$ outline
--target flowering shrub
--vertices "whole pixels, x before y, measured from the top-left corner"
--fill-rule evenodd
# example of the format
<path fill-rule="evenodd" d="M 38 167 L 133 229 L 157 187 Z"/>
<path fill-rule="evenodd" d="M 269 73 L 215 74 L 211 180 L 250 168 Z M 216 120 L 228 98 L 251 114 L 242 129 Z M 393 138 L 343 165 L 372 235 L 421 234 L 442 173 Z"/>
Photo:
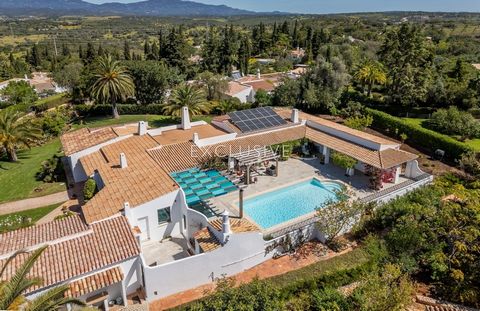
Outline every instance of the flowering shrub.
<path fill-rule="evenodd" d="M 0 218 L 0 233 L 4 233 L 10 231 L 26 227 L 27 227 L 34 224 L 31 218 L 25 216 L 19 215 L 9 215 L 11 216 L 7 216 L 4 218 Z"/>

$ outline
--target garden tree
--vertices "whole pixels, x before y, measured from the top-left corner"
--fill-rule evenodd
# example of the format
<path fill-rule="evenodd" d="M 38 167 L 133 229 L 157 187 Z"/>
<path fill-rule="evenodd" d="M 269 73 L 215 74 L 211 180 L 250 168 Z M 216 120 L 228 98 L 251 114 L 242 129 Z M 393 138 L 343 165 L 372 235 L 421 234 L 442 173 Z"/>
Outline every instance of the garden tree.
<path fill-rule="evenodd" d="M 78 48 L 78 54 L 80 59 L 83 60 L 85 56 L 83 52 L 83 48 L 81 44 L 80 44 Z"/>
<path fill-rule="evenodd" d="M 208 71 L 205 71 L 198 75 L 198 79 L 201 83 L 201 84 L 205 86 L 206 92 L 206 96 L 207 100 L 219 100 L 222 96 L 224 92 L 228 90 L 228 80 L 222 75 L 212 73 Z"/>
<path fill-rule="evenodd" d="M 104 103 L 110 103 L 112 106 L 112 113 L 114 118 L 119 118 L 118 110 L 117 107 L 118 101 L 124 101 L 129 97 L 134 96 L 135 90 L 134 82 L 124 66 L 120 65 L 118 61 L 113 60 L 111 56 L 107 55 L 99 58 L 96 65 L 95 74 L 96 81 L 93 84 L 90 89 L 92 97 L 98 101 Z"/>
<path fill-rule="evenodd" d="M 248 284 L 243 284 L 237 287 L 235 283 L 234 279 L 228 279 L 224 278 L 217 281 L 216 291 L 202 300 L 185 308 L 188 310 L 214 310 L 219 311 L 240 310 L 263 311 L 274 311 L 283 310 L 283 303 L 280 290 L 269 282 L 256 279 Z"/>
<path fill-rule="evenodd" d="M 85 64 L 92 64 L 96 57 L 97 57 L 96 52 L 92 43 L 89 42 L 87 45 L 87 49 L 84 56 L 83 60 Z"/>
<path fill-rule="evenodd" d="M 440 109 L 433 113 L 431 118 L 425 121 L 424 124 L 426 127 L 447 135 L 456 135 L 460 136 L 460 140 L 462 141 L 473 138 L 480 137 L 480 122 L 474 118 L 470 112 L 460 111 L 456 106 L 452 106 L 447 109 Z"/>
<path fill-rule="evenodd" d="M 70 92 L 72 92 L 74 88 L 80 83 L 82 77 L 81 76 L 84 67 L 81 62 L 74 62 L 70 63 L 67 63 L 64 67 L 57 71 L 53 72 L 53 78 L 58 85 L 65 88 Z"/>
<path fill-rule="evenodd" d="M 387 91 L 391 103 L 402 105 L 415 105 L 426 100 L 427 88 L 429 83 L 432 58 L 432 52 L 423 33 L 418 26 L 405 23 L 400 27 L 389 30 L 385 33 L 384 40 L 379 51 L 380 59 L 386 67 L 388 76 Z"/>
<path fill-rule="evenodd" d="M 295 48 L 300 47 L 300 36 L 299 31 L 298 20 L 295 20 L 294 27 L 292 35 L 292 46 Z"/>
<path fill-rule="evenodd" d="M 342 60 L 335 57 L 329 62 L 320 56 L 315 66 L 299 79 L 300 83 L 300 98 L 299 107 L 308 110 L 318 112 L 331 112 L 335 110 L 338 104 L 341 95 L 344 89 L 350 80 L 350 76 Z"/>
<path fill-rule="evenodd" d="M 189 110 L 191 116 L 201 115 L 205 113 L 209 113 L 211 108 L 209 103 L 207 102 L 204 94 L 202 90 L 193 85 L 189 84 L 184 84 L 177 87 L 173 92 L 170 99 L 169 103 L 165 105 L 163 110 L 165 114 L 170 116 L 181 117 L 182 108 L 186 106 Z"/>
<path fill-rule="evenodd" d="M 105 52 L 101 44 L 100 43 L 97 51 L 97 55 L 100 57 L 101 57 L 105 56 Z"/>
<path fill-rule="evenodd" d="M 466 74 L 467 76 L 467 71 L 463 62 L 461 59 L 457 59 L 455 63 L 455 65 L 453 69 L 449 72 L 449 76 L 459 82 L 464 81 Z"/>
<path fill-rule="evenodd" d="M 220 63 L 221 55 L 221 43 L 220 38 L 215 28 L 211 27 L 208 31 L 206 40 L 202 52 L 202 56 L 203 60 L 202 65 L 205 70 L 216 73 L 221 73 L 221 61 Z"/>
<path fill-rule="evenodd" d="M 21 113 L 8 109 L 1 113 L 0 114 L 0 143 L 2 147 L 6 152 L 9 161 L 14 162 L 18 161 L 17 153 L 17 149 L 24 146 L 29 148 L 35 141 L 41 139 L 41 131 L 35 123 L 28 119 L 23 117 Z"/>
<path fill-rule="evenodd" d="M 182 73 L 186 71 L 188 61 L 187 48 L 187 43 L 184 35 L 183 30 L 180 26 L 177 31 L 173 26 L 167 38 L 167 41 L 163 49 L 163 57 L 166 63 L 170 66 L 177 67 Z"/>
<path fill-rule="evenodd" d="M 38 99 L 38 95 L 34 88 L 27 82 L 22 80 L 17 81 L 13 81 L 9 82 L 7 86 L 2 90 L 1 89 L 1 94 L 8 97 L 8 101 L 12 104 L 32 104 Z"/>
<path fill-rule="evenodd" d="M 7 310 L 43 311 L 56 310 L 69 304 L 84 306 L 83 302 L 75 298 L 71 298 L 65 295 L 69 288 L 68 284 L 61 285 L 48 290 L 31 300 L 27 300 L 23 293 L 27 290 L 43 284 L 42 279 L 29 277 L 29 274 L 36 262 L 48 246 L 43 246 L 29 253 L 22 251 L 17 252 L 7 259 L 0 268 L 0 310 Z M 26 258 L 22 264 L 16 269 L 14 274 L 10 279 L 6 280 L 6 272 L 10 270 L 9 266 L 17 259 L 22 257 Z"/>
<path fill-rule="evenodd" d="M 174 68 L 167 67 L 163 62 L 153 61 L 131 61 L 126 63 L 126 65 L 135 85 L 135 97 L 141 104 L 145 105 L 159 103 L 163 103 L 166 97 L 166 95 L 169 89 L 179 83 L 183 79 Z"/>
<path fill-rule="evenodd" d="M 355 80 L 361 85 L 363 89 L 367 91 L 367 96 L 371 97 L 372 90 L 375 85 L 384 85 L 387 81 L 387 77 L 382 65 L 378 62 L 374 61 L 367 61 L 358 68 L 354 75 Z"/>
<path fill-rule="evenodd" d="M 391 262 L 400 264 L 404 270 L 410 272 L 428 277 L 435 287 L 435 292 L 440 295 L 443 299 L 470 305 L 476 307 L 480 307 L 480 195 L 478 188 L 478 182 L 467 183 L 454 176 L 447 176 L 442 178 L 438 178 L 432 186 L 421 188 L 374 210 L 373 217 L 365 226 L 367 231 L 381 232 L 384 237 L 389 256 Z"/>
<path fill-rule="evenodd" d="M 378 271 L 374 271 L 366 276 L 360 283 L 360 286 L 355 289 L 351 298 L 355 310 L 376 311 L 402 311 L 407 309 L 412 303 L 411 296 L 414 292 L 414 287 L 407 274 L 403 273 L 400 266 L 392 264 L 386 264 L 383 268 Z"/>
<path fill-rule="evenodd" d="M 268 34 L 266 28 L 265 24 L 261 23 L 259 25 L 254 27 L 252 30 L 252 41 L 254 45 L 253 46 L 253 54 L 257 55 L 266 54 L 267 54 L 267 51 L 270 46 L 270 39 Z"/>
<path fill-rule="evenodd" d="M 344 125 L 345 125 L 351 128 L 363 131 L 373 123 L 373 117 L 370 115 L 366 115 L 364 116 L 353 116 L 346 119 L 345 118 Z"/>
<path fill-rule="evenodd" d="M 13 74 L 13 69 L 11 63 L 7 57 L 5 55 L 1 54 L 0 55 L 0 79 L 5 80 L 7 80 L 11 78 Z"/>
<path fill-rule="evenodd" d="M 274 91 L 272 95 L 272 104 L 275 106 L 284 106 L 295 107 L 300 99 L 300 85 L 299 81 L 293 79 L 285 78 L 282 82 Z"/>
<path fill-rule="evenodd" d="M 238 58 L 236 44 L 234 40 L 234 35 L 233 24 L 231 27 L 225 26 L 223 33 L 223 40 L 220 51 L 221 59 L 221 71 L 223 74 L 230 75 L 232 70 L 232 66 L 237 62 Z"/>
<path fill-rule="evenodd" d="M 255 103 L 259 106 L 270 106 L 272 101 L 272 97 L 269 93 L 262 89 L 258 89 L 260 90 L 256 91 L 255 98 Z"/>
<path fill-rule="evenodd" d="M 238 98 L 230 97 L 220 101 L 213 107 L 212 112 L 218 115 L 223 115 L 237 110 L 239 106 L 243 105 L 242 104 Z"/>
<path fill-rule="evenodd" d="M 70 57 L 71 55 L 70 49 L 69 48 L 67 44 L 62 44 L 62 56 L 65 57 Z"/>
<path fill-rule="evenodd" d="M 318 230 L 324 234 L 327 245 L 330 245 L 335 248 L 338 248 L 337 239 L 340 234 L 346 233 L 366 209 L 365 205 L 358 201 L 351 201 L 349 198 L 354 196 L 347 189 L 343 189 L 336 193 L 334 198 L 329 198 L 323 205 L 318 207 L 317 212 L 317 221 L 316 226 Z"/>
<path fill-rule="evenodd" d="M 41 53 L 39 50 L 38 44 L 34 44 L 29 54 L 27 54 L 26 61 L 31 65 L 34 67 L 37 67 L 41 65 L 41 61 L 42 61 L 41 57 Z"/>
<path fill-rule="evenodd" d="M 241 41 L 238 53 L 238 66 L 241 73 L 245 75 L 249 73 L 249 61 L 251 57 L 251 44 L 249 38 L 246 36 L 244 36 Z"/>
<path fill-rule="evenodd" d="M 459 164 L 460 168 L 475 178 L 480 179 L 480 153 L 478 153 L 472 150 L 472 151 L 463 154 L 459 162 Z"/>

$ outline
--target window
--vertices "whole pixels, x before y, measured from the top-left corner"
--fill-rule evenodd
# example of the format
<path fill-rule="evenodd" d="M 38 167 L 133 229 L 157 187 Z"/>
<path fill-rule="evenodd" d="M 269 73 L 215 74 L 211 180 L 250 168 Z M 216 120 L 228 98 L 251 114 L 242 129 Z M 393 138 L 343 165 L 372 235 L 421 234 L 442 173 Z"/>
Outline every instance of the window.
<path fill-rule="evenodd" d="M 157 210 L 158 222 L 158 224 L 166 223 L 171 221 L 170 208 L 171 207 L 167 207 L 167 208 Z"/>

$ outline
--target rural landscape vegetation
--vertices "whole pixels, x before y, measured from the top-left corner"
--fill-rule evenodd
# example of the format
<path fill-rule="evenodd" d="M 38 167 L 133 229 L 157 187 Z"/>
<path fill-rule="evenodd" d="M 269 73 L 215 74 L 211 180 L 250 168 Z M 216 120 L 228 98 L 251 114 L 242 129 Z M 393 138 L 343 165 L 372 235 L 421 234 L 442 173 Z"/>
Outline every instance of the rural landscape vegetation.
<path fill-rule="evenodd" d="M 340 212 L 361 213 L 360 220 L 349 234 L 326 241 L 329 247 L 342 249 L 342 240 L 357 246 L 351 251 L 275 277 L 239 284 L 228 278 L 218 280 L 216 289 L 201 299 L 176 308 L 189 310 L 407 310 L 418 293 L 471 307 L 480 308 L 480 64 L 480 28 L 480 14 L 426 13 L 368 13 L 335 15 L 242 15 L 226 17 L 59 16 L 31 17 L 3 17 L 0 21 L 0 81 L 28 77 L 34 72 L 46 72 L 64 90 L 59 93 L 39 93 L 23 80 L 12 80 L 0 92 L 0 204 L 62 192 L 69 187 L 62 165 L 61 135 L 74 129 L 147 121 L 152 128 L 178 123 L 183 106 L 187 106 L 194 120 L 210 121 L 212 117 L 238 110 L 264 106 L 293 107 L 312 114 L 327 116 L 349 127 L 401 141 L 404 149 L 419 155 L 421 169 L 436 176 L 433 183 L 383 205 L 340 202 L 333 204 Z M 272 92 L 258 91 L 252 104 L 227 96 L 229 77 L 236 72 L 247 75 L 294 71 L 300 63 L 306 71 L 296 79 L 285 78 Z M 47 204 L 43 207 L 0 215 L 0 233 L 33 225 L 62 204 Z M 36 284 L 15 284 L 1 280 L 0 285 L 0 309 L 10 304 L 3 297 L 14 297 L 12 286 L 25 286 L 15 291 L 18 300 L 23 289 Z M 66 300 L 56 300 L 56 305 L 30 304 L 31 310 L 45 310 L 70 302 Z M 341 219 L 332 217 L 326 230 L 340 232 Z M 292 51 L 303 50 L 302 56 L 292 58 Z M 62 288 L 52 295 L 58 298 L 67 290 Z M 351 286 L 348 295 L 337 289 Z M 28 279 L 25 272 L 20 278 Z"/>

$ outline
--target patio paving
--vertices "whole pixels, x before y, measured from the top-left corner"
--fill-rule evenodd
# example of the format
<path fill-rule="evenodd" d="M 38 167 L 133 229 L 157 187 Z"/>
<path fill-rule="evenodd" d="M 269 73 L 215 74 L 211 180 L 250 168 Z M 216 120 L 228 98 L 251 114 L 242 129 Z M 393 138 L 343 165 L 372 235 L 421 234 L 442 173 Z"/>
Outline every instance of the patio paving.
<path fill-rule="evenodd" d="M 173 237 L 170 239 L 166 239 L 162 241 L 146 241 L 141 243 L 142 253 L 148 266 L 153 266 L 160 265 L 166 263 L 184 258 L 189 257 L 187 250 L 187 246 L 186 241 L 183 237 Z"/>
<path fill-rule="evenodd" d="M 256 196 L 260 194 L 293 184 L 315 177 L 321 180 L 338 182 L 348 186 L 353 192 L 356 197 L 360 199 L 375 193 L 375 191 L 369 188 L 369 177 L 356 170 L 354 176 L 349 177 L 345 176 L 345 170 L 332 164 L 321 165 L 318 159 L 300 159 L 292 158 L 283 162 L 279 162 L 279 176 L 275 177 L 266 175 L 261 175 L 257 177 L 258 179 L 257 183 L 248 185 L 244 191 L 244 200 Z M 237 206 L 239 199 L 239 192 L 237 191 L 218 197 L 212 198 L 208 201 L 219 210 L 228 210 L 231 215 L 239 216 L 239 212 Z M 394 184 L 384 184 L 384 190 L 394 186 Z M 409 179 L 401 177 L 400 183 Z"/>

